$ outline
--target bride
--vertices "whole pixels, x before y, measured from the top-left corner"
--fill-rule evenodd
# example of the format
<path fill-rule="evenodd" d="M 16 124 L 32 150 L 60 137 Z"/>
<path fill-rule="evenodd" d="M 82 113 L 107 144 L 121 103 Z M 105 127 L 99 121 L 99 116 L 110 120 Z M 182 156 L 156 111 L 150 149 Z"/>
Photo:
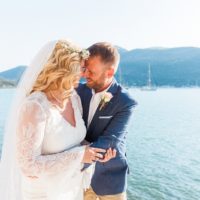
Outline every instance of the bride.
<path fill-rule="evenodd" d="M 82 49 L 67 41 L 60 40 L 47 43 L 39 52 L 33 60 L 25 72 L 18 86 L 5 133 L 0 168 L 0 198 L 6 200 L 79 200 L 83 200 L 83 189 L 89 187 L 95 161 L 105 162 L 114 157 L 117 153 L 110 149 L 106 150 L 97 148 L 93 148 L 86 145 L 80 145 L 84 138 L 86 133 L 86 129 L 81 114 L 82 110 L 79 98 L 74 89 L 78 84 L 81 72 L 81 66 L 89 54 L 86 50 Z M 93 164 L 83 172 L 83 163 Z M 104 159 L 102 154 L 105 153 Z"/>

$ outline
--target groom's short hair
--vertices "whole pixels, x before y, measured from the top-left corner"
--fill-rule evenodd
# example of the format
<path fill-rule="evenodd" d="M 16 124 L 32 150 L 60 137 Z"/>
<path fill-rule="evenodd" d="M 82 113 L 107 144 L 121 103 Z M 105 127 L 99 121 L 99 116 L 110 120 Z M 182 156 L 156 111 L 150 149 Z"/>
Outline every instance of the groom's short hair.
<path fill-rule="evenodd" d="M 104 64 L 107 64 L 111 66 L 114 66 L 116 72 L 119 63 L 120 57 L 119 53 L 116 47 L 111 44 L 112 43 L 104 42 L 99 42 L 94 44 L 87 49 L 90 53 L 90 57 L 93 57 L 100 56 L 101 59 Z"/>

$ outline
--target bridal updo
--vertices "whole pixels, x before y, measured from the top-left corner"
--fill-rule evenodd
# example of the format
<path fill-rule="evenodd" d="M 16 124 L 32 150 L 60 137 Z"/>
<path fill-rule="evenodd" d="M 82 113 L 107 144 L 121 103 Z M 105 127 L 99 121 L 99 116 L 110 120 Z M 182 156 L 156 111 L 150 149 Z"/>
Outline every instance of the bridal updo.
<path fill-rule="evenodd" d="M 56 90 L 60 89 L 66 92 L 70 92 L 77 84 L 80 78 L 81 68 L 81 63 L 89 57 L 89 53 L 87 50 L 83 49 L 80 48 L 68 41 L 63 40 L 59 40 L 56 44 L 54 49 L 51 55 L 46 64 L 45 64 L 36 81 L 31 92 L 31 93 L 35 91 L 43 91 L 47 92 L 50 90 Z"/>

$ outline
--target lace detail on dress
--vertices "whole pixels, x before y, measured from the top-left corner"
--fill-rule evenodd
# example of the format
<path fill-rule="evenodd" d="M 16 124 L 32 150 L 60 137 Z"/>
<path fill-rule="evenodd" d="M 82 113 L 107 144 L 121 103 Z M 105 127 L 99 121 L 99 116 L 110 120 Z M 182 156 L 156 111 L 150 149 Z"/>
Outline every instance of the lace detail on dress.
<path fill-rule="evenodd" d="M 42 93 L 35 92 L 35 94 L 30 95 L 22 105 L 20 111 L 18 124 L 17 131 L 17 160 L 22 171 L 26 176 L 36 176 L 38 177 L 44 174 L 55 174 L 61 171 L 70 169 L 75 167 L 80 164 L 82 159 L 85 147 L 83 146 L 75 147 L 69 150 L 49 155 L 42 155 L 42 146 L 48 114 L 48 105 Z"/>

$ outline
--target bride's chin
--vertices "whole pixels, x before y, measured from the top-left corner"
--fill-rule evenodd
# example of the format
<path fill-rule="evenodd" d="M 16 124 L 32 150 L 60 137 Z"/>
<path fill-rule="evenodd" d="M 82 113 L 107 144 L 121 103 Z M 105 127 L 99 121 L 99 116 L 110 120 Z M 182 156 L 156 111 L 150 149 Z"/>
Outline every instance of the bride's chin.
<path fill-rule="evenodd" d="M 79 82 L 74 84 L 74 88 L 77 88 L 79 86 Z"/>

